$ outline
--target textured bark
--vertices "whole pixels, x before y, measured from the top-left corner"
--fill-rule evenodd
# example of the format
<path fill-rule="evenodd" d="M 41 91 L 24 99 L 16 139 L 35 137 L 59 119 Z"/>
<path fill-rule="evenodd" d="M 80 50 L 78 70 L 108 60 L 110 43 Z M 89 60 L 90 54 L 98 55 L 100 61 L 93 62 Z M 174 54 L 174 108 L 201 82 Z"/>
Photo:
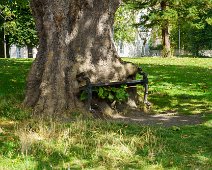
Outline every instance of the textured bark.
<path fill-rule="evenodd" d="M 115 12 L 119 6 L 121 0 L 35 0 L 31 0 L 31 8 L 36 21 L 36 25 L 39 36 L 39 47 L 37 57 L 33 64 L 28 77 L 25 101 L 25 105 L 35 108 L 36 113 L 58 114 L 68 109 L 82 108 L 84 106 L 77 97 L 80 85 L 76 78 L 79 74 L 83 72 L 90 78 L 93 83 L 124 80 L 136 73 L 137 69 L 134 65 L 127 63 L 121 61 L 116 52 L 112 37 L 112 28 L 114 20 L 114 16 Z"/>
<path fill-rule="evenodd" d="M 163 28 L 162 31 L 163 46 L 163 57 L 170 57 L 171 55 L 171 49 L 170 40 L 168 26 L 167 26 Z"/>
<path fill-rule="evenodd" d="M 168 20 L 162 27 L 162 32 L 163 48 L 163 57 L 170 57 L 171 55 L 171 46 L 170 42 L 169 29 L 169 25 Z M 162 11 L 166 10 L 167 6 L 167 2 L 166 1 L 162 1 L 161 4 L 161 9 Z"/>

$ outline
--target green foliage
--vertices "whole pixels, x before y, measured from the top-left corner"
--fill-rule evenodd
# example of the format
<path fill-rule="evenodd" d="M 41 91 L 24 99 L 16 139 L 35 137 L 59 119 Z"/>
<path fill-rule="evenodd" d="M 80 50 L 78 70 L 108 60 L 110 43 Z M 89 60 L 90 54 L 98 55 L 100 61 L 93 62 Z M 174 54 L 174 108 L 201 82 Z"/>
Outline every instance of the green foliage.
<path fill-rule="evenodd" d="M 116 42 L 122 41 L 127 42 L 132 42 L 135 40 L 136 36 L 137 30 L 134 26 L 134 25 L 136 21 L 136 13 L 132 10 L 130 10 L 126 4 L 122 4 L 116 12 L 115 18 L 114 29 L 114 38 Z"/>
<path fill-rule="evenodd" d="M 148 28 L 152 28 L 156 26 L 160 26 L 161 28 L 167 25 L 176 23 L 177 22 L 178 14 L 176 9 L 179 5 L 180 1 L 164 0 L 165 1 L 157 0 L 135 0 L 137 1 L 131 0 L 126 0 L 130 7 L 133 9 L 141 12 L 141 15 L 140 22 L 137 24 Z M 164 9 L 161 8 L 161 4 L 163 2 L 166 4 L 166 8 Z"/>
<path fill-rule="evenodd" d="M 211 13 L 212 5 L 212 0 L 162 0 L 164 1 L 158 0 L 125 0 L 128 5 L 133 9 L 137 11 L 141 11 L 141 17 L 139 23 L 136 25 L 139 27 L 150 28 L 158 31 L 158 28 L 163 28 L 167 26 L 169 27 L 171 38 L 171 43 L 174 48 L 178 48 L 179 40 L 178 34 L 179 32 L 179 26 L 181 30 L 181 49 L 187 50 L 191 52 L 197 56 L 200 50 L 208 49 L 212 49 L 212 37 L 211 33 L 212 27 L 212 11 Z M 166 8 L 162 10 L 161 6 L 162 2 L 166 4 Z M 159 36 L 162 34 L 158 34 Z"/>
<path fill-rule="evenodd" d="M 115 101 L 122 102 L 126 100 L 127 100 L 128 96 L 127 90 L 126 89 L 127 87 L 123 85 L 122 86 L 118 88 L 116 87 L 94 87 L 96 88 L 92 91 L 97 94 L 97 96 L 101 99 L 103 99 L 111 101 Z M 81 92 L 80 96 L 80 100 L 87 100 L 88 96 L 88 94 L 85 89 L 84 91 Z"/>
<path fill-rule="evenodd" d="M 25 46 L 34 47 L 38 45 L 38 39 L 37 34 L 35 30 L 35 23 L 30 10 L 28 1 L 22 1 L 22 3 L 18 3 L 17 1 L 12 1 L 7 3 L 5 4 L 7 5 L 3 5 L 2 6 L 0 2 L 0 9 L 2 10 L 2 14 L 5 18 L 6 19 L 5 28 L 7 41 L 8 45 L 15 44 L 19 46 Z M 4 22 L 2 18 L 0 21 L 0 28 L 2 35 L 3 33 L 3 24 Z"/>
<path fill-rule="evenodd" d="M 22 7 L 26 7 L 29 3 L 29 0 L 1 0 L 0 4 L 3 5 L 12 5 L 17 4 Z"/>
<path fill-rule="evenodd" d="M 88 92 L 87 94 L 86 90 L 83 90 L 80 94 L 80 100 L 83 101 L 88 99 Z"/>
<path fill-rule="evenodd" d="M 127 100 L 128 96 L 128 94 L 126 90 L 127 87 L 122 85 L 122 86 L 118 88 L 114 87 L 99 87 L 94 90 L 97 92 L 99 98 L 104 99 L 106 99 L 110 101 L 115 101 L 113 100 L 120 102 Z"/>
<path fill-rule="evenodd" d="M 166 51 L 163 56 L 166 57 L 171 57 L 170 44 L 169 36 L 168 32 L 172 25 L 176 24 L 178 20 L 178 14 L 177 9 L 181 1 L 181 0 L 172 1 L 172 0 L 144 0 L 135 0 L 137 1 L 131 0 L 126 0 L 130 7 L 136 11 L 138 11 L 141 13 L 140 17 L 140 21 L 136 24 L 138 28 L 145 29 L 150 29 L 160 28 L 161 35 L 162 35 L 161 39 L 162 39 L 163 51 Z M 164 40 L 167 39 L 167 41 Z"/>
<path fill-rule="evenodd" d="M 172 43 L 175 48 L 177 48 L 179 43 L 179 30 L 180 28 L 181 36 L 181 48 L 182 48 L 191 52 L 195 55 L 198 55 L 199 51 L 202 50 L 212 49 L 212 22 L 211 24 L 212 14 L 211 10 L 212 6 L 212 1 L 210 0 L 203 0 L 205 1 L 200 0 L 188 1 L 188 0 L 183 3 L 184 6 L 183 10 L 179 9 L 178 12 L 179 14 L 178 25 L 173 26 L 171 33 Z"/>

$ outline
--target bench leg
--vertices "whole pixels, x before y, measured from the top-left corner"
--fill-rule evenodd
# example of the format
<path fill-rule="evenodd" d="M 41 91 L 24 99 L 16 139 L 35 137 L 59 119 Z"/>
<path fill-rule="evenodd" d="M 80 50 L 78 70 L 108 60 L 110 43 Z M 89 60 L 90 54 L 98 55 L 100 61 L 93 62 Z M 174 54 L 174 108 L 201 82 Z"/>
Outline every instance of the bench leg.
<path fill-rule="evenodd" d="M 147 98 L 148 96 L 148 78 L 146 73 L 142 73 L 144 82 L 144 86 L 143 84 L 144 88 L 144 105 L 145 103 L 148 107 L 151 105 L 150 101 L 149 103 Z"/>
<path fill-rule="evenodd" d="M 147 96 L 148 98 L 148 84 L 145 84 L 144 87 L 144 103 L 146 104 L 148 101 Z"/>
<path fill-rule="evenodd" d="M 88 85 L 88 90 L 87 88 L 88 92 L 88 103 L 89 111 L 93 110 L 92 109 L 91 107 L 92 95 L 92 86 L 90 85 Z"/>
<path fill-rule="evenodd" d="M 149 106 L 152 104 L 148 101 L 147 96 L 148 98 L 148 84 L 144 84 L 144 105 L 145 103 L 148 107 Z"/>
<path fill-rule="evenodd" d="M 89 78 L 88 77 L 84 77 L 85 81 L 86 79 L 86 84 L 87 88 L 86 86 L 86 91 L 88 95 L 88 108 L 90 112 L 92 110 L 91 106 L 92 96 L 92 86 Z"/>

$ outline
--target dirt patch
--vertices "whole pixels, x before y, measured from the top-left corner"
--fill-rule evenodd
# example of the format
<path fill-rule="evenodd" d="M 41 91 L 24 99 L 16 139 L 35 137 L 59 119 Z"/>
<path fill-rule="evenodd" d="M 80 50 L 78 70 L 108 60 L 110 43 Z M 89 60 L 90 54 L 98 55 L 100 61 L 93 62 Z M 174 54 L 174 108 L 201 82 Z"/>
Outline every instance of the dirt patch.
<path fill-rule="evenodd" d="M 202 115 L 198 114 L 199 115 L 183 115 L 172 111 L 168 111 L 165 113 L 161 114 L 157 114 L 145 113 L 145 112 L 135 108 L 135 109 L 130 108 L 126 105 L 119 105 L 122 107 L 114 110 L 105 102 L 101 102 L 99 103 L 96 101 L 97 104 L 94 106 L 96 106 L 92 113 L 93 113 L 94 118 L 101 118 L 114 121 L 118 121 L 130 123 L 136 123 L 144 125 L 159 126 L 167 126 L 165 127 L 176 126 L 195 125 L 203 123 Z"/>
<path fill-rule="evenodd" d="M 130 116 L 125 116 L 117 114 L 112 116 L 112 119 L 118 121 L 122 121 L 132 123 L 137 123 L 145 125 L 158 126 L 164 126 L 168 127 L 173 126 L 178 126 L 193 125 L 200 124 L 203 122 L 202 117 L 201 115 L 181 115 L 173 113 L 164 114 L 150 115 L 141 113 L 137 113 Z"/>

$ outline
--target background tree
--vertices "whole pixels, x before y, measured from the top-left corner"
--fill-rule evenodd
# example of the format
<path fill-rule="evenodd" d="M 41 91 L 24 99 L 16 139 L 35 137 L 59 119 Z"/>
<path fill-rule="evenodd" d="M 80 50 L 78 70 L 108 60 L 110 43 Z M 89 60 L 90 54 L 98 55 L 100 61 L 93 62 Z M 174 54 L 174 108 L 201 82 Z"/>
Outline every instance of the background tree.
<path fill-rule="evenodd" d="M 130 9 L 130 8 L 127 4 L 123 3 L 122 4 L 118 9 L 116 12 L 115 18 L 114 29 L 114 38 L 116 42 L 122 41 L 123 42 L 132 42 L 135 40 L 137 31 L 136 27 L 134 27 L 134 25 L 136 22 L 136 18 L 138 15 L 138 13 Z"/>
<path fill-rule="evenodd" d="M 21 3 L 18 1 L 2 1 L 0 5 L 0 9 L 2 10 L 2 15 L 6 18 L 5 29 L 7 41 L 8 50 L 11 45 L 14 44 L 20 47 L 24 46 L 28 46 L 30 48 L 34 47 L 38 45 L 38 39 L 37 34 L 35 30 L 35 24 L 29 6 L 29 2 L 27 1 L 22 1 Z M 0 25 L 1 35 L 3 35 L 3 26 L 4 22 L 2 18 L 0 21 Z"/>
<path fill-rule="evenodd" d="M 212 10 L 211 12 L 212 6 L 212 1 L 210 0 L 186 0 L 188 1 L 184 1 L 180 8 L 178 8 L 178 24 L 173 27 L 171 33 L 173 47 L 174 46 L 179 48 L 178 43 L 179 45 L 179 30 L 180 32 L 180 40 L 181 48 L 184 50 L 190 51 L 193 55 L 199 55 L 199 51 L 202 50 L 212 49 Z"/>
<path fill-rule="evenodd" d="M 165 57 L 170 56 L 171 45 L 172 43 L 172 48 L 177 48 L 179 43 L 179 29 L 181 33 L 181 46 L 186 50 L 190 51 L 197 56 L 199 50 L 211 48 L 211 19 L 211 7 L 212 1 L 210 0 L 157 0 L 124 0 L 129 4 L 133 10 L 141 11 L 142 15 L 140 21 L 137 25 L 143 27 L 150 28 L 157 31 L 159 27 L 162 36 L 163 48 L 163 56 Z"/>
<path fill-rule="evenodd" d="M 126 0 L 126 1 L 130 6 L 131 4 L 132 9 L 141 11 L 142 13 L 140 21 L 137 25 L 142 26 L 147 28 L 151 28 L 160 27 L 161 31 L 163 46 L 163 57 L 169 57 L 172 55 L 171 52 L 170 33 L 170 27 L 174 24 L 175 24 L 178 19 L 177 10 L 176 11 L 177 6 L 179 6 L 181 2 L 181 0 L 131 0 Z"/>

